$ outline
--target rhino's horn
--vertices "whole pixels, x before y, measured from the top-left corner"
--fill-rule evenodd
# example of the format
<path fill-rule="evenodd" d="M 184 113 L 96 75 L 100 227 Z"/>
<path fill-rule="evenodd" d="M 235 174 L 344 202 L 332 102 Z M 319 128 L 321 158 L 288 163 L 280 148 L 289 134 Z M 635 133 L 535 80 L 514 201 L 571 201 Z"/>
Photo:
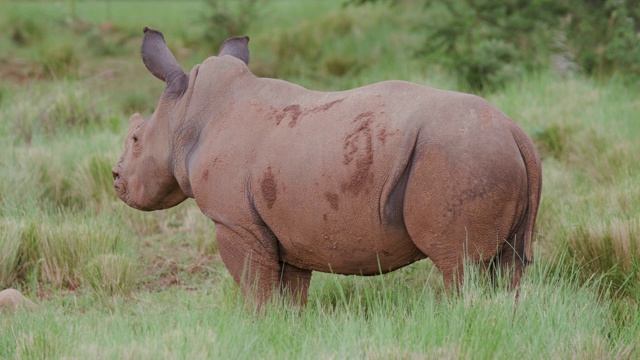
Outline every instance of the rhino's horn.
<path fill-rule="evenodd" d="M 146 27 L 143 29 L 144 35 L 141 51 L 143 61 L 147 69 L 156 77 L 166 83 L 165 94 L 172 96 L 182 96 L 188 85 L 188 80 L 186 75 L 176 59 L 167 46 L 164 40 L 162 32 Z"/>
<path fill-rule="evenodd" d="M 230 38 L 224 41 L 219 50 L 218 56 L 229 55 L 233 56 L 241 60 L 248 65 L 249 61 L 249 51 L 248 44 L 249 40 L 250 40 L 248 36 L 238 36 L 236 37 Z"/>

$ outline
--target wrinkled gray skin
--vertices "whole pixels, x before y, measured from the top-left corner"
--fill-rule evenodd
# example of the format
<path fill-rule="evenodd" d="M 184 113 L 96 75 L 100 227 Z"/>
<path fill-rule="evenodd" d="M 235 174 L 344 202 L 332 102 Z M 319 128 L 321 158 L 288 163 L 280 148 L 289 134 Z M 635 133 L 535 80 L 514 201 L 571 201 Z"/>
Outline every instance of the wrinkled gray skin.
<path fill-rule="evenodd" d="M 146 28 L 142 49 L 143 61 L 152 74 L 167 83 L 154 114 L 146 119 L 133 114 L 122 157 L 113 170 L 117 195 L 130 206 L 144 211 L 170 208 L 193 197 L 203 213 L 215 222 L 218 247 L 223 261 L 245 294 L 261 305 L 275 294 L 288 294 L 304 304 L 312 271 L 368 275 L 383 274 L 429 256 L 441 271 L 448 289 L 459 283 L 465 256 L 477 263 L 495 264 L 512 273 L 512 285 L 517 285 L 524 268 L 532 259 L 533 232 L 541 192 L 541 167 L 537 151 L 528 137 L 515 123 L 489 103 L 477 96 L 428 88 L 407 82 L 389 81 L 341 92 L 314 92 L 285 81 L 255 77 L 248 69 L 248 37 L 231 38 L 222 45 L 218 57 L 211 57 L 185 74 L 157 31 Z"/>

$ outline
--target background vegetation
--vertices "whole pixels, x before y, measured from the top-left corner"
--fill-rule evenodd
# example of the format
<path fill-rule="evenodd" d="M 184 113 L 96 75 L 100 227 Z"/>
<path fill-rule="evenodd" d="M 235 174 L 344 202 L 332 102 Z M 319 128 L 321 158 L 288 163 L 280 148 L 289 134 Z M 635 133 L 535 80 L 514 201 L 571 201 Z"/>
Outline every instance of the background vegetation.
<path fill-rule="evenodd" d="M 484 1 L 458 0 L 449 2 L 377 1 L 210 0 L 204 1 L 0 1 L 0 231 L 0 289 L 15 286 L 40 305 L 36 311 L 0 315 L 0 358 L 156 358 L 160 357 L 411 358 L 637 358 L 640 354 L 640 121 L 638 1 Z M 314 274 L 308 307 L 300 311 L 278 303 L 259 316 L 248 307 L 218 257 L 213 226 L 191 201 L 167 211 L 144 213 L 130 209 L 114 196 L 110 171 L 121 152 L 129 117 L 133 112 L 152 113 L 163 85 L 143 67 L 139 53 L 143 26 L 160 29 L 185 70 L 216 52 L 222 39 L 242 32 L 251 36 L 251 70 L 258 75 L 285 79 L 318 90 L 339 90 L 390 79 L 402 79 L 440 88 L 478 92 L 516 120 L 534 139 L 543 158 L 544 181 L 535 264 L 526 272 L 517 302 L 512 292 L 492 288 L 471 268 L 462 291 L 453 297 L 443 294 L 440 275 L 427 260 L 381 277 L 367 278 Z"/>

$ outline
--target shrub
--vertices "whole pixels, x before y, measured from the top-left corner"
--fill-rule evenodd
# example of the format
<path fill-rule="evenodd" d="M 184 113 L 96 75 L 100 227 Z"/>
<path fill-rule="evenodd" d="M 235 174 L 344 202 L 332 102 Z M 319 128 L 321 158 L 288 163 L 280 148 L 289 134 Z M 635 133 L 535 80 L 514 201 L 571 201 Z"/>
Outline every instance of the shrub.
<path fill-rule="evenodd" d="M 17 46 L 29 46 L 41 41 L 44 36 L 45 31 L 39 23 L 35 21 L 35 17 L 31 18 L 12 17 L 8 26 L 11 35 L 11 39 Z"/>
<path fill-rule="evenodd" d="M 556 2 L 547 0 L 533 2 L 516 0 L 503 2 L 463 0 L 448 2 L 425 2 L 427 20 L 420 26 L 425 30 L 426 37 L 420 54 L 444 65 L 454 73 L 460 74 L 461 84 L 475 91 L 484 90 L 494 90 L 503 86 L 510 80 L 517 77 L 520 68 L 535 69 L 546 63 L 545 55 L 549 51 L 544 51 L 552 35 L 547 25 L 553 21 L 557 7 Z"/>
<path fill-rule="evenodd" d="M 528 71 L 548 67 L 553 62 L 560 74 L 568 75 L 580 69 L 591 75 L 601 76 L 621 72 L 634 81 L 640 74 L 640 7 L 636 1 L 612 0 L 591 1 L 587 0 L 536 1 L 510 0 L 501 2 L 482 0 L 461 0 L 438 2 L 422 0 L 425 13 L 422 22 L 416 25 L 426 34 L 419 54 L 445 67 L 460 77 L 460 85 L 475 91 L 498 89 L 519 75 L 521 68 Z M 405 6 L 415 12 L 416 2 L 368 0 L 347 0 L 347 4 L 362 5 L 368 3 L 380 2 L 398 6 Z"/>
<path fill-rule="evenodd" d="M 600 1 L 574 0 L 565 0 L 563 10 L 563 21 L 560 22 L 562 31 L 566 33 L 569 50 L 575 53 L 577 62 L 586 73 L 599 76 L 605 76 L 617 71 L 625 73 L 632 79 L 637 79 L 640 74 L 640 14 L 640 7 L 637 1 L 612 0 Z"/>
<path fill-rule="evenodd" d="M 209 14 L 204 18 L 205 26 L 205 32 L 204 37 L 207 42 L 213 46 L 213 50 L 217 53 L 218 48 L 227 38 L 235 36 L 246 35 L 249 25 L 258 17 L 257 4 L 261 1 L 257 0 L 241 0 L 237 1 L 219 0 L 205 0 L 209 10 Z"/>

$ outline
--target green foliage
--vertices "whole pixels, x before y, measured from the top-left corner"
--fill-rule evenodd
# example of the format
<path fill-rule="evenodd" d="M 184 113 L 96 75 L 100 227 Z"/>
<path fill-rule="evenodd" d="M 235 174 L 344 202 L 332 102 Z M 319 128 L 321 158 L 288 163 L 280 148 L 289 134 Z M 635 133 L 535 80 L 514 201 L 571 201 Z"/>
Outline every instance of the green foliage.
<path fill-rule="evenodd" d="M 448 2 L 424 2 L 428 20 L 424 22 L 426 37 L 421 53 L 431 59 L 444 65 L 454 73 L 458 74 L 464 85 L 475 91 L 486 90 L 496 90 L 517 77 L 522 69 L 529 71 L 549 67 L 552 56 L 557 70 L 562 74 L 571 74 L 581 67 L 587 74 L 606 75 L 619 71 L 636 78 L 640 73 L 640 7 L 637 1 L 610 0 L 606 1 L 569 0 L 557 1 L 529 1 L 515 0 L 498 2 L 492 1 L 459 0 Z"/>
<path fill-rule="evenodd" d="M 633 79 L 637 79 L 640 75 L 640 15 L 640 3 L 636 0 L 627 1 L 623 0 L 590 1 L 580 0 L 566 0 L 564 8 L 565 13 L 561 23 L 561 30 L 565 32 L 567 37 L 567 49 L 576 54 L 576 60 L 586 73 L 599 76 L 609 75 L 618 70 Z"/>
<path fill-rule="evenodd" d="M 540 128 L 536 129 L 533 135 L 533 139 L 535 143 L 540 155 L 543 159 L 548 157 L 552 157 L 556 159 L 561 159 L 565 154 L 565 149 L 571 140 L 570 137 L 575 132 L 574 128 L 556 123 L 544 128 Z"/>
<path fill-rule="evenodd" d="M 545 55 L 549 53 L 544 48 L 550 40 L 549 24 L 553 22 L 558 2 L 549 0 L 531 2 L 518 0 L 497 2 L 491 1 L 458 0 L 449 2 L 425 2 L 427 20 L 423 25 L 426 36 L 422 53 L 426 57 L 442 64 L 460 77 L 462 86 L 466 85 L 472 90 L 494 90 L 502 87 L 508 82 L 517 78 L 523 68 L 528 70 L 535 69 L 546 63 Z"/>
<path fill-rule="evenodd" d="M 205 29 L 204 38 L 208 43 L 212 50 L 217 52 L 219 46 L 228 38 L 236 36 L 246 35 L 252 23 L 258 18 L 259 14 L 258 10 L 259 8 L 260 0 L 241 0 L 237 1 L 221 0 L 205 0 L 208 9 L 205 21 Z"/>
<path fill-rule="evenodd" d="M 414 64 L 403 58 L 403 48 L 409 40 L 403 38 L 385 42 L 379 42 L 379 33 L 390 33 L 403 19 L 391 16 L 386 8 L 380 7 L 369 9 L 349 8 L 339 12 L 333 12 L 320 16 L 315 21 L 302 21 L 292 27 L 274 30 L 270 36 L 259 39 L 269 51 L 252 63 L 252 70 L 260 76 L 280 78 L 312 83 L 316 87 L 326 88 L 328 84 L 340 84 L 339 87 L 348 87 L 343 82 L 357 79 L 360 74 L 374 69 L 378 70 L 391 62 L 404 68 Z"/>
<path fill-rule="evenodd" d="M 44 36 L 45 31 L 34 18 L 18 18 L 16 17 L 11 19 L 11 23 L 9 25 L 11 35 L 11 39 L 16 45 L 25 46 L 33 45 L 38 42 L 41 41 Z"/>

